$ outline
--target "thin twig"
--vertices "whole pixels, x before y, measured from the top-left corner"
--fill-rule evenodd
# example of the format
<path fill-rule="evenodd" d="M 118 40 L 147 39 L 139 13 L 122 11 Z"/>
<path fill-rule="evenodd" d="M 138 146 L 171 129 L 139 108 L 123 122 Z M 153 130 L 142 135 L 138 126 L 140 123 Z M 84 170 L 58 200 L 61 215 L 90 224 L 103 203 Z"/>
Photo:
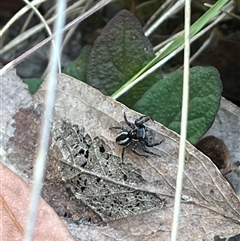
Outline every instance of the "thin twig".
<path fill-rule="evenodd" d="M 174 205 L 174 211 L 172 227 L 171 232 L 171 241 L 177 240 L 178 224 L 179 217 L 181 205 L 181 197 L 183 181 L 184 166 L 185 160 L 185 151 L 187 132 L 188 111 L 189 89 L 189 74 L 190 64 L 189 60 L 190 56 L 190 36 L 191 14 L 191 0 L 185 0 L 185 17 L 184 24 L 185 22 L 184 33 L 184 65 L 183 82 L 182 105 L 181 119 L 180 138 L 179 150 L 178 169 L 176 184 L 175 200 Z"/>
<path fill-rule="evenodd" d="M 57 13 L 56 23 L 54 28 L 56 34 L 54 40 L 54 47 L 53 47 L 50 55 L 51 57 L 50 61 L 51 65 L 48 82 L 47 81 L 46 95 L 44 116 L 43 118 L 41 136 L 38 153 L 34 170 L 33 179 L 33 187 L 29 207 L 27 222 L 25 233 L 24 241 L 31 241 L 33 237 L 35 223 L 37 214 L 38 206 L 40 199 L 40 194 L 42 186 L 43 175 L 46 161 L 46 156 L 48 152 L 49 141 L 49 137 L 51 126 L 52 115 L 54 106 L 55 98 L 55 92 L 57 84 L 57 74 L 58 56 L 60 56 L 61 47 L 63 34 L 62 29 L 65 22 L 64 13 L 66 6 L 66 0 L 58 0 L 57 4 L 56 15 Z"/>

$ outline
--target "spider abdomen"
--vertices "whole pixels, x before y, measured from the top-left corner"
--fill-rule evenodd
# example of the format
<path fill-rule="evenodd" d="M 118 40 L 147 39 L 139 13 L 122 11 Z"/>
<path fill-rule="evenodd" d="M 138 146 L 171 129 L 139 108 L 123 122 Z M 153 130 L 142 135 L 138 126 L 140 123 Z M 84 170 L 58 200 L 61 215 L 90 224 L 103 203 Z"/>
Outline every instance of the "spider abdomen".
<path fill-rule="evenodd" d="M 130 136 L 128 131 L 124 131 L 120 132 L 118 136 L 116 138 L 116 142 L 120 145 L 125 146 L 129 146 L 132 140 L 131 136 Z"/>

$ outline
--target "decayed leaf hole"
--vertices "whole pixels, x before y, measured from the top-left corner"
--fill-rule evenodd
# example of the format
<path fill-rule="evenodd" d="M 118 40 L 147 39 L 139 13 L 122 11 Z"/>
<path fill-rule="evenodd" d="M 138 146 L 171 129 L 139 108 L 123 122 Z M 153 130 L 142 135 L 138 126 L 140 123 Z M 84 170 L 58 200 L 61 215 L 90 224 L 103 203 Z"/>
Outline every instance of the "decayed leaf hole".
<path fill-rule="evenodd" d="M 140 190 L 137 186 L 145 182 L 141 175 L 141 170 L 134 167 L 129 163 L 122 162 L 120 158 L 112 154 L 109 147 L 99 138 L 92 139 L 88 134 L 84 134 L 84 130 L 77 125 L 73 125 L 67 121 L 58 121 L 53 124 L 53 131 L 54 139 L 57 145 L 62 152 L 64 160 L 60 160 L 58 167 L 62 180 L 66 182 L 66 186 L 70 188 L 75 197 L 79 199 L 98 214 L 105 222 L 143 213 L 156 209 L 162 208 L 166 204 L 165 200 L 159 197 L 154 193 Z"/>

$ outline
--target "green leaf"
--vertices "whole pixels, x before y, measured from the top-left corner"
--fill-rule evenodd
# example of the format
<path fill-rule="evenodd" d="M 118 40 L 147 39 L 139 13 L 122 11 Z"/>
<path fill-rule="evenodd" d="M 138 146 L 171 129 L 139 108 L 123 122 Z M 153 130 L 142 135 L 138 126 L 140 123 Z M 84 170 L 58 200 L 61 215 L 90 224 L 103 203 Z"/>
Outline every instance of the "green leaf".
<path fill-rule="evenodd" d="M 222 89 L 222 85 L 218 71 L 213 67 L 195 67 L 190 70 L 189 104 L 187 139 L 193 144 L 207 131 L 213 122 L 216 114 L 219 108 Z M 182 71 L 177 71 L 158 82 L 150 89 L 145 93 L 141 100 L 138 101 L 134 107 L 135 110 L 152 117 L 164 125 L 180 134 L 181 109 L 182 103 L 182 95 L 183 73 Z"/>
<path fill-rule="evenodd" d="M 120 88 L 114 93 L 112 94 L 112 98 L 116 98 L 116 97 L 120 91 L 121 92 L 130 84 L 137 78 L 149 69 L 158 62 L 171 53 L 176 49 L 182 45 L 184 44 L 184 33 L 183 33 L 173 41 L 166 49 L 153 59 L 137 73 L 129 80 L 128 80 L 126 84 Z M 219 0 L 206 12 L 191 26 L 190 31 L 190 37 L 192 37 L 202 29 L 209 21 L 211 19 L 217 14 L 220 10 L 229 0 Z"/>
<path fill-rule="evenodd" d="M 155 55 L 151 44 L 144 34 L 141 26 L 139 22 L 130 12 L 124 10 L 120 12 L 109 22 L 95 42 L 92 50 L 87 71 L 87 83 L 96 88 L 106 95 L 110 95 L 120 87 L 128 80 L 146 65 L 149 61 L 155 57 Z M 137 85 L 126 94 L 124 94 L 120 100 L 129 106 L 133 106 L 136 101 L 141 98 L 142 94 L 161 78 L 161 74 L 157 71 L 146 78 L 146 79 Z"/>
<path fill-rule="evenodd" d="M 42 79 L 36 78 L 25 78 L 21 79 L 24 80 L 22 81 L 28 85 L 29 92 L 32 94 L 34 94 L 38 89 L 43 81 Z"/>
<path fill-rule="evenodd" d="M 91 47 L 89 46 L 85 46 L 82 50 L 78 58 L 64 68 L 63 73 L 64 73 L 73 77 L 84 82 L 86 82 L 86 71 L 89 58 L 91 51 Z"/>

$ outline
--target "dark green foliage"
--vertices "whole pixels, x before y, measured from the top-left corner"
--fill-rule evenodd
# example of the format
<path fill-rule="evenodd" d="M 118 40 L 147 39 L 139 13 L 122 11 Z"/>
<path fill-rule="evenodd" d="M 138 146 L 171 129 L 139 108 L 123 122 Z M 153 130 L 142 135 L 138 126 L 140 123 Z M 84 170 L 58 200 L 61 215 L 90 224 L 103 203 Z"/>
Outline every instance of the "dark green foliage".
<path fill-rule="evenodd" d="M 188 128 L 188 140 L 193 144 L 208 130 L 212 123 L 219 108 L 222 89 L 222 85 L 218 71 L 212 67 L 193 67 L 190 71 L 189 105 Z M 180 131 L 181 112 L 182 100 L 182 92 L 183 72 L 179 71 L 171 74 L 162 80 L 158 82 L 143 95 L 142 99 L 138 101 L 134 107 L 135 110 L 147 115 L 149 115 L 159 122 L 171 129 L 179 133 Z"/>
<path fill-rule="evenodd" d="M 91 47 L 89 46 L 85 46 L 82 50 L 78 58 L 74 61 L 64 68 L 63 73 L 64 73 L 73 77 L 84 82 L 86 82 L 86 71 L 89 58 L 89 56 L 91 52 Z"/>
<path fill-rule="evenodd" d="M 155 57 L 155 55 L 151 44 L 144 34 L 141 26 L 139 22 L 130 12 L 124 10 L 120 12 L 109 22 L 95 42 L 91 54 L 87 70 L 87 83 L 92 86 L 98 89 L 103 93 L 107 95 L 111 95 L 146 65 L 151 60 Z M 120 98 L 120 101 L 131 107 L 149 88 L 161 78 L 160 72 L 155 72 L 146 78 L 140 83 L 135 86 L 127 93 Z"/>
<path fill-rule="evenodd" d="M 34 94 L 38 89 L 43 81 L 41 79 L 37 78 L 26 78 L 22 79 L 24 83 L 26 83 L 28 86 L 29 92 L 32 94 Z"/>

